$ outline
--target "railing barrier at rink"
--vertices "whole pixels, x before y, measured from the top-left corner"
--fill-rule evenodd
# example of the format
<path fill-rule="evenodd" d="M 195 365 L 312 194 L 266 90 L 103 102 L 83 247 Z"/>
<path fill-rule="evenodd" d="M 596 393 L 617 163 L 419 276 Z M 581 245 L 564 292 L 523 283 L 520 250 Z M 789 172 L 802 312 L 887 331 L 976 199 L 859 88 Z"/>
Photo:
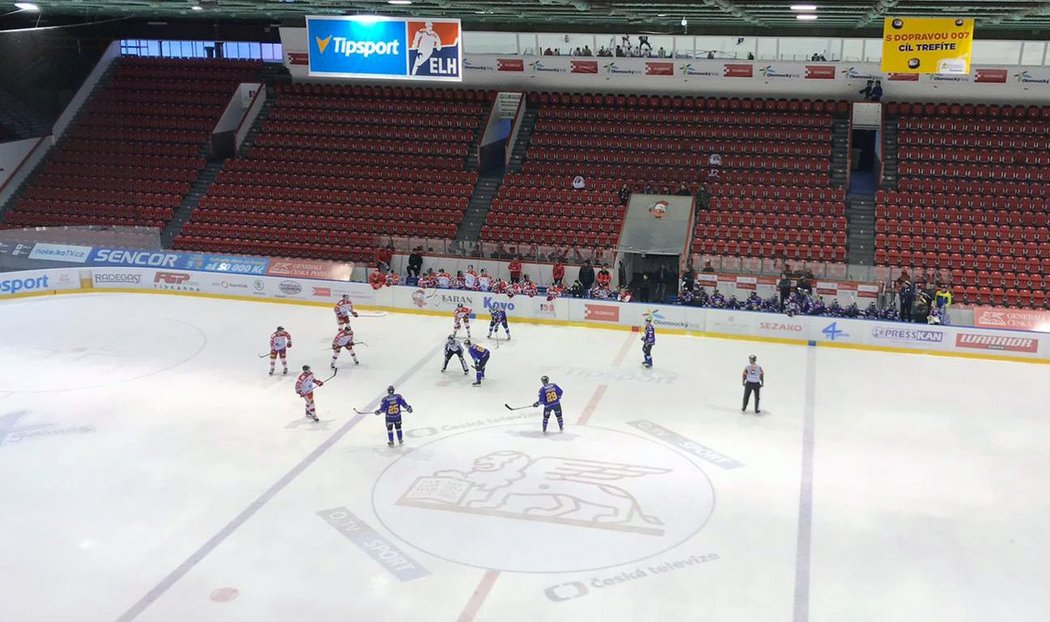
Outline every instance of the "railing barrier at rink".
<path fill-rule="evenodd" d="M 626 303 L 560 297 L 550 301 L 542 296 L 514 296 L 462 290 L 426 290 L 405 286 L 374 288 L 367 283 L 260 275 L 202 272 L 185 268 L 85 267 L 10 272 L 0 276 L 0 300 L 14 296 L 93 292 L 155 293 L 306 304 L 328 308 L 344 293 L 361 307 L 450 317 L 458 303 L 472 307 L 483 318 L 494 306 L 505 308 L 512 321 L 637 330 L 650 317 L 660 332 L 766 342 L 1030 362 L 1050 363 L 1050 333 L 1028 332 L 956 326 L 933 326 L 853 319 L 803 316 L 639 303 Z M 759 349 L 752 345 L 747 351 Z"/>

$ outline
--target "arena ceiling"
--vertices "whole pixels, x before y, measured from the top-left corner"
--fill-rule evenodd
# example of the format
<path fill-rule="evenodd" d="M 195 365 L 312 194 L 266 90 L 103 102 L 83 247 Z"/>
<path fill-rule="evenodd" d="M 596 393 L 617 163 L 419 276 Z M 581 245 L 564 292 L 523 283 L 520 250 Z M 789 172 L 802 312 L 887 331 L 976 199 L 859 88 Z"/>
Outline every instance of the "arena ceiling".
<path fill-rule="evenodd" d="M 178 19 L 299 21 L 307 14 L 345 14 L 368 13 L 401 16 L 437 16 L 460 17 L 472 29 L 506 29 L 548 31 L 615 31 L 700 34 L 708 30 L 749 32 L 767 30 L 772 33 L 804 36 L 832 31 L 880 31 L 883 15 L 955 17 L 976 17 L 979 33 L 994 30 L 1050 34 L 1050 1 L 885 0 L 662 0 L 647 2 L 636 0 L 455 0 L 347 0 L 35 0 L 43 15 L 85 19 L 124 17 L 143 19 Z M 792 10 L 792 5 L 814 5 L 816 10 L 806 11 Z M 815 20 L 796 19 L 802 13 L 818 16 Z"/>

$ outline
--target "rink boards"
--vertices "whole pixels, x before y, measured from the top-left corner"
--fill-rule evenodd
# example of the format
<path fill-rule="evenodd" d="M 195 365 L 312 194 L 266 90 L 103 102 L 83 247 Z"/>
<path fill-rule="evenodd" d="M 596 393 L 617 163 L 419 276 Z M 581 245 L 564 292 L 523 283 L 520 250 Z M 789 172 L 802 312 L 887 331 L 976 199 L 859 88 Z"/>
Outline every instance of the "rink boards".
<path fill-rule="evenodd" d="M 113 292 L 160 293 L 329 306 L 345 293 L 360 307 L 432 315 L 450 315 L 459 303 L 471 308 L 478 317 L 486 318 L 493 307 L 504 307 L 511 322 L 522 320 L 612 329 L 638 329 L 649 317 L 661 332 L 797 344 L 1045 363 L 1050 362 L 1050 334 L 1045 333 L 803 316 L 793 317 L 777 314 L 581 299 L 516 296 L 459 290 L 422 289 L 405 286 L 374 288 L 365 283 L 214 273 L 167 269 L 94 267 L 90 268 L 65 268 L 7 273 L 0 278 L 0 298 L 68 293 Z"/>

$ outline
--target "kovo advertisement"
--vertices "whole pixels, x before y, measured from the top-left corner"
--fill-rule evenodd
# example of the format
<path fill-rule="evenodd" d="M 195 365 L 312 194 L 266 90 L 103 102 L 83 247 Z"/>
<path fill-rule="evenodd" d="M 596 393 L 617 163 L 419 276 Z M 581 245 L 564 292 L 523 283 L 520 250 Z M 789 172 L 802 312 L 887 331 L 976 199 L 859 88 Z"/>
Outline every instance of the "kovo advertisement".
<path fill-rule="evenodd" d="M 310 76 L 327 77 L 462 81 L 462 33 L 459 19 L 407 19 L 371 16 L 307 16 L 308 59 Z"/>
<path fill-rule="evenodd" d="M 973 18 L 933 18 L 887 17 L 884 22 L 883 47 L 881 69 L 882 73 L 939 74 L 969 75 L 970 64 L 974 25 Z"/>

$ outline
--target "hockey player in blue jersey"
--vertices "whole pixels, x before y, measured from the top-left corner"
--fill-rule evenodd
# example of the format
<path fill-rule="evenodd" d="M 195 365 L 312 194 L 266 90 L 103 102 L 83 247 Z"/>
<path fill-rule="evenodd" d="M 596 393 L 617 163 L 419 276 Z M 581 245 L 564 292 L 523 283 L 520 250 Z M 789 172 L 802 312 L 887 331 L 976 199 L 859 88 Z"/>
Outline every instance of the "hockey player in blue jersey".
<path fill-rule="evenodd" d="M 540 380 L 542 384 L 538 394 L 538 401 L 534 403 L 533 407 L 537 407 L 542 404 L 544 409 L 542 427 L 543 433 L 546 435 L 549 418 L 552 411 L 555 415 L 559 426 L 559 432 L 564 430 L 563 414 L 560 402 L 563 392 L 559 386 L 550 382 L 548 376 L 542 376 Z"/>
<path fill-rule="evenodd" d="M 651 368 L 653 364 L 652 355 L 652 349 L 655 343 L 655 330 L 652 324 L 652 317 L 647 317 L 645 321 L 644 334 L 642 338 L 643 348 L 642 348 L 644 357 L 643 364 L 646 368 Z"/>
<path fill-rule="evenodd" d="M 464 375 L 469 374 L 467 364 L 464 358 L 464 351 L 462 346 L 454 336 L 450 334 L 444 346 L 444 362 L 440 372 L 445 372 L 448 364 L 453 356 L 458 356 Z"/>
<path fill-rule="evenodd" d="M 485 367 L 490 357 L 490 353 L 487 349 L 480 345 L 474 344 L 468 339 L 463 342 L 474 362 L 474 367 L 476 371 L 476 380 L 471 386 L 480 386 L 485 374 Z"/>
<path fill-rule="evenodd" d="M 375 412 L 376 415 L 385 414 L 385 420 L 387 431 L 389 446 L 394 446 L 394 431 L 396 428 L 398 443 L 403 445 L 402 424 L 401 410 L 403 409 L 410 413 L 413 411 L 412 407 L 407 403 L 401 395 L 396 393 L 393 386 L 387 386 L 387 396 L 382 399 L 379 406 Z"/>
<path fill-rule="evenodd" d="M 511 339 L 506 312 L 501 306 L 493 306 L 491 309 L 491 316 L 488 337 L 491 338 L 495 332 L 498 339 L 498 328 L 501 324 L 506 333 L 508 342 Z"/>

